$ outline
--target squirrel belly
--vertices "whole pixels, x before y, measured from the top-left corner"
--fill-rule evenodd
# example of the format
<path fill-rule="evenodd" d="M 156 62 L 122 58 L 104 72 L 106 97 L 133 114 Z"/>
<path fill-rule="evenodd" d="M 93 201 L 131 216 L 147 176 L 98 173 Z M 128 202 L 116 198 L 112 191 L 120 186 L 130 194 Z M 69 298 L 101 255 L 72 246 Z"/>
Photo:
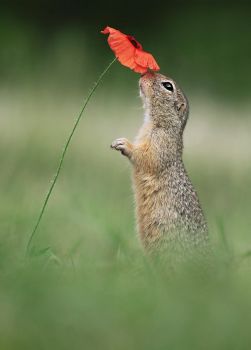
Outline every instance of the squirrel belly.
<path fill-rule="evenodd" d="M 164 130 L 152 128 L 146 123 L 140 133 L 134 146 L 135 148 L 133 163 L 133 184 L 135 196 L 136 208 L 136 215 L 139 235 L 144 246 L 148 251 L 156 248 L 160 249 L 164 245 L 177 244 L 185 249 L 194 246 L 205 243 L 208 239 L 207 230 L 207 225 L 199 201 L 197 194 L 185 170 L 181 156 L 176 150 L 172 149 L 173 145 L 170 142 L 170 136 Z M 146 132 L 151 129 L 151 133 Z"/>

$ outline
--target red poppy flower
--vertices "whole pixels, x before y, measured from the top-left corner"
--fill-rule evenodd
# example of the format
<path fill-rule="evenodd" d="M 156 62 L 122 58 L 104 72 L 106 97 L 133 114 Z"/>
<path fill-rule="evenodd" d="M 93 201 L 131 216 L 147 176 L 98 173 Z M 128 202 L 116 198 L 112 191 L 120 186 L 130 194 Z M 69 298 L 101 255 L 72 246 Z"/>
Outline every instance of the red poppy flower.
<path fill-rule="evenodd" d="M 115 29 L 110 27 L 106 27 L 101 33 L 105 34 L 109 34 L 108 41 L 110 48 L 114 51 L 115 55 L 121 64 L 133 70 L 138 73 L 145 73 L 149 69 L 156 71 L 160 69 L 158 65 L 153 56 L 149 53 L 144 51 L 141 44 L 136 40 L 133 36 L 127 35 Z"/>

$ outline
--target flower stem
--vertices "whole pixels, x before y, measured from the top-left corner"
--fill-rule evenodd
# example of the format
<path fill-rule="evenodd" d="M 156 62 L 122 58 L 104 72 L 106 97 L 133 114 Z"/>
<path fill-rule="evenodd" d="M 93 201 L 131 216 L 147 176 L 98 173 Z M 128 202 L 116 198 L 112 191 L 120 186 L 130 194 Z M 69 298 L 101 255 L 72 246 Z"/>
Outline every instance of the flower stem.
<path fill-rule="evenodd" d="M 54 187 L 56 183 L 63 164 L 64 159 L 72 138 L 80 121 L 84 111 L 88 103 L 104 76 L 108 71 L 112 65 L 117 59 L 116 58 L 112 60 L 112 61 L 105 69 L 101 74 L 91 90 L 85 101 L 81 110 L 75 122 L 71 132 L 68 137 L 64 147 L 62 151 L 61 157 L 60 157 L 57 169 L 51 184 L 49 188 L 42 206 L 40 211 L 35 225 L 30 236 L 26 246 L 26 258 L 29 254 L 32 241 L 36 233 L 44 213 L 51 195 Z"/>

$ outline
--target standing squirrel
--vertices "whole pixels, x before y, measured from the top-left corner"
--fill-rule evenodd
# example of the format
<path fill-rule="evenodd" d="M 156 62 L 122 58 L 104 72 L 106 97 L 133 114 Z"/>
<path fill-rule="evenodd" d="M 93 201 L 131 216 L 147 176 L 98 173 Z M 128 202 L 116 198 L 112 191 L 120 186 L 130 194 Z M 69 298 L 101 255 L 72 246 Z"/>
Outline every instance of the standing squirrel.
<path fill-rule="evenodd" d="M 136 202 L 136 213 L 139 235 L 144 247 L 148 251 L 157 253 L 169 248 L 175 255 L 174 251 L 188 251 L 192 247 L 199 251 L 208 246 L 208 228 L 196 192 L 187 174 L 182 160 L 183 144 L 183 132 L 188 118 L 189 110 L 188 102 L 182 91 L 172 79 L 158 73 L 148 72 L 139 79 L 140 95 L 144 104 L 145 113 L 144 122 L 133 144 L 125 138 L 116 139 L 111 146 L 114 150 L 118 150 L 129 159 L 133 166 L 133 184 Z"/>

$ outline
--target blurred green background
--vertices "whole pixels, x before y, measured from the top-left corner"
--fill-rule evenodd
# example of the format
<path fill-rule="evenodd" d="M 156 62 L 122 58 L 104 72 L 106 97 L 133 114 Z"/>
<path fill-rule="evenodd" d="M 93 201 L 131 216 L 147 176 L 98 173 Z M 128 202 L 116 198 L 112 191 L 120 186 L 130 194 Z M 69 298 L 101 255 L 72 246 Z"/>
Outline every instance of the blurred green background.
<path fill-rule="evenodd" d="M 250 255 L 251 247 L 251 179 L 250 60 L 251 8 L 248 1 L 166 1 L 123 3 L 110 2 L 13 0 L 0 2 L 0 159 L 1 163 L 0 184 L 0 349 L 250 349 L 251 299 Z M 144 256 L 137 238 L 134 219 L 134 205 L 130 177 L 130 164 L 118 154 L 108 147 L 115 138 L 123 136 L 133 139 L 142 121 L 143 112 L 137 85 L 139 76 L 116 63 L 107 74 L 87 108 L 83 119 L 73 139 L 58 182 L 34 241 L 34 255 L 29 261 L 24 260 L 25 247 L 57 165 L 60 153 L 85 97 L 100 73 L 113 58 L 105 37 L 99 33 L 108 24 L 136 37 L 147 51 L 153 53 L 163 73 L 172 77 L 181 85 L 189 99 L 191 111 L 185 134 L 184 160 L 191 178 L 198 192 L 209 223 L 211 236 L 216 252 L 216 273 L 198 277 L 189 270 L 178 276 L 169 275 L 153 268 Z"/>

